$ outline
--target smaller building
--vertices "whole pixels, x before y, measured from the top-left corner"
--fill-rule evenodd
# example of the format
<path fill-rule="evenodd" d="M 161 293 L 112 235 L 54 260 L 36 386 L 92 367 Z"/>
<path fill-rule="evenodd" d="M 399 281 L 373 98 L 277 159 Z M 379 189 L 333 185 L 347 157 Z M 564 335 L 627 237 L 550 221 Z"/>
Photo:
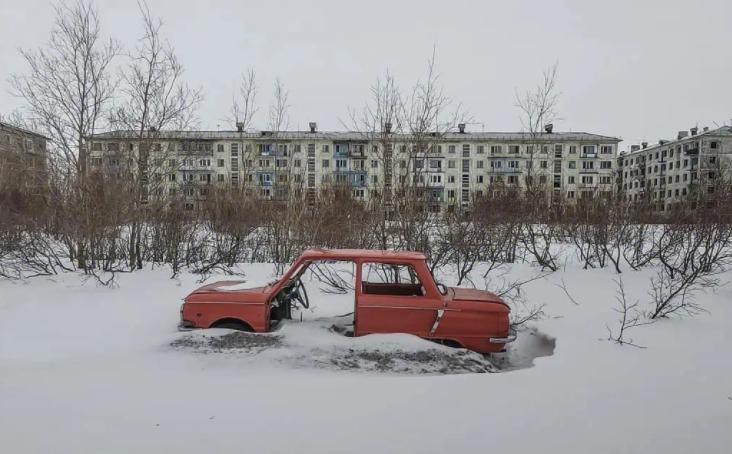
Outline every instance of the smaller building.
<path fill-rule="evenodd" d="M 618 158 L 618 174 L 617 179 L 619 190 L 626 200 L 632 202 L 649 202 L 659 211 L 666 211 L 672 204 L 689 201 L 694 204 L 709 194 L 713 194 L 719 182 L 732 180 L 732 127 L 726 126 L 715 129 L 704 128 L 700 131 L 696 126 L 688 131 L 679 131 L 675 140 L 659 140 L 657 144 L 649 146 L 646 142 L 639 145 L 633 145 L 630 150 L 620 154 Z"/>
<path fill-rule="evenodd" d="M 0 122 L 0 187 L 7 188 L 26 188 L 35 189 L 45 186 L 47 175 L 47 139 L 42 135 L 32 131 L 5 123 Z"/>

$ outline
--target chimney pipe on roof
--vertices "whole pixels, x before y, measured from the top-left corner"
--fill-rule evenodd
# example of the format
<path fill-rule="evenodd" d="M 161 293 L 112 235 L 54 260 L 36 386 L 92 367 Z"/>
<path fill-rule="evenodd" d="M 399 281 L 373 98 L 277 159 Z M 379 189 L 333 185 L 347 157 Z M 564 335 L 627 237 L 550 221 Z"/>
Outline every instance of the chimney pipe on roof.
<path fill-rule="evenodd" d="M 240 122 L 237 122 L 236 124 L 237 132 L 243 132 L 244 130 L 244 123 Z"/>
<path fill-rule="evenodd" d="M 659 145 L 663 145 L 666 144 L 667 141 L 662 139 L 659 139 L 658 143 Z"/>
<path fill-rule="evenodd" d="M 550 123 L 545 125 L 544 128 L 546 132 L 546 133 L 551 134 L 553 131 L 553 124 Z"/>
<path fill-rule="evenodd" d="M 461 134 L 465 133 L 465 129 L 466 125 L 465 123 L 459 123 L 458 126 L 459 131 Z"/>
<path fill-rule="evenodd" d="M 311 133 L 315 133 L 317 129 L 317 123 L 315 122 L 309 122 L 309 128 Z"/>
<path fill-rule="evenodd" d="M 640 150 L 640 145 L 631 145 L 631 150 L 629 151 L 634 152 Z"/>
<path fill-rule="evenodd" d="M 690 127 L 690 132 L 692 136 L 693 136 L 697 135 L 698 131 L 698 127 L 692 127 L 691 129 Z"/>
<path fill-rule="evenodd" d="M 384 132 L 388 134 L 391 133 L 392 125 L 392 123 L 390 122 L 385 122 L 384 125 Z"/>
<path fill-rule="evenodd" d="M 646 149 L 648 146 L 648 142 L 642 142 L 641 145 L 643 149 Z"/>
<path fill-rule="evenodd" d="M 679 131 L 677 135 L 677 140 L 683 139 L 684 138 L 688 136 L 688 132 L 686 131 Z"/>
<path fill-rule="evenodd" d="M 703 132 L 707 132 L 709 131 L 709 127 L 708 126 L 704 126 L 706 127 L 703 127 Z"/>

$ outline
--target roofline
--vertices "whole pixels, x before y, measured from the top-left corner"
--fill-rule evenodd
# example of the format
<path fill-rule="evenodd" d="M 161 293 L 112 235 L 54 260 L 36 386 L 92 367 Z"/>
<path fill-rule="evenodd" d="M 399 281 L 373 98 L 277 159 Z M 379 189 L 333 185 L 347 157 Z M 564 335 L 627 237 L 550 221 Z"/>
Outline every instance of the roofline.
<path fill-rule="evenodd" d="M 657 143 L 651 145 L 645 148 L 641 148 L 635 151 L 627 150 L 618 153 L 618 157 L 625 157 L 638 154 L 638 153 L 652 151 L 659 148 L 698 139 L 702 136 L 732 136 L 732 126 L 721 126 L 721 127 L 698 133 L 694 135 L 689 135 L 680 139 L 660 139 L 665 141 L 663 144 Z M 723 130 L 725 132 L 718 132 Z"/>
<path fill-rule="evenodd" d="M 216 130 L 161 130 L 152 133 L 150 139 L 170 140 L 181 139 L 195 139 L 196 134 L 212 136 L 219 135 L 223 137 L 201 137 L 196 140 L 231 140 L 236 136 L 248 140 L 296 140 L 301 138 L 289 137 L 281 137 L 277 135 L 302 135 L 302 139 L 309 137 L 323 140 L 327 136 L 334 136 L 327 138 L 338 141 L 338 136 L 345 136 L 339 140 L 348 141 L 361 140 L 366 141 L 381 139 L 386 136 L 392 137 L 396 140 L 407 140 L 416 135 L 411 133 L 392 133 L 386 134 L 379 131 L 320 131 L 312 132 L 308 130 L 291 130 L 275 132 L 266 130 L 254 131 Z M 608 136 L 580 131 L 558 131 L 550 133 L 534 133 L 518 131 L 503 131 L 459 132 L 451 131 L 433 136 L 429 133 L 424 134 L 428 139 L 451 140 L 458 140 L 462 137 L 489 140 L 526 140 L 549 141 L 554 137 L 561 138 L 568 136 L 588 136 L 583 138 L 577 137 L 573 140 L 582 141 L 600 141 L 620 143 L 622 139 L 618 137 Z M 129 130 L 114 130 L 88 136 L 86 140 L 105 140 L 125 138 L 134 138 L 140 132 Z M 361 136 L 360 138 L 344 137 L 349 135 L 356 136 Z M 513 135 L 518 137 L 500 137 Z"/>
<path fill-rule="evenodd" d="M 48 141 L 49 140 L 51 140 L 46 136 L 40 133 L 21 127 L 8 123 L 0 121 L 0 126 L 6 127 L 10 129 L 14 129 L 24 133 L 36 136 Z"/>

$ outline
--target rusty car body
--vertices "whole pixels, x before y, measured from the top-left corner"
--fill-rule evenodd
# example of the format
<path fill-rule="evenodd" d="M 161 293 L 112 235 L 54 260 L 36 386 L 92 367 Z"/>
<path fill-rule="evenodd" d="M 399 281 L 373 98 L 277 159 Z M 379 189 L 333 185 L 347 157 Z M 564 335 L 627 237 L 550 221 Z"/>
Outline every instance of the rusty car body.
<path fill-rule="evenodd" d="M 300 278 L 311 264 L 327 262 L 352 262 L 355 266 L 355 296 L 352 335 L 357 336 L 379 333 L 406 333 L 483 353 L 501 352 L 506 344 L 516 339 L 509 322 L 510 308 L 500 297 L 488 291 L 448 287 L 436 282 L 430 271 L 424 254 L 417 252 L 385 251 L 346 249 L 333 250 L 311 249 L 304 252 L 281 278 L 261 287 L 240 289 L 235 286 L 244 281 L 222 281 L 202 286 L 186 296 L 180 312 L 181 318 L 179 329 L 223 327 L 256 332 L 270 332 L 281 320 L 291 318 L 292 306 L 309 307 L 308 296 Z M 367 268 L 376 270 L 382 278 L 377 280 L 365 272 Z"/>

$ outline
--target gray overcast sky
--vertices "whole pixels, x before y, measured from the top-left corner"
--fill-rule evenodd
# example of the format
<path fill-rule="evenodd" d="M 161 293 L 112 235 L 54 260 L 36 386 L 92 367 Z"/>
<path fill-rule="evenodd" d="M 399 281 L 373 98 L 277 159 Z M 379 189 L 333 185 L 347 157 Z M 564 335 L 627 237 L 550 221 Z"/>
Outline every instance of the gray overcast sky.
<path fill-rule="evenodd" d="M 191 85 L 203 87 L 205 98 L 199 114 L 203 128 L 231 128 L 224 121 L 239 74 L 250 66 L 258 72 L 260 115 L 256 126 L 262 126 L 274 79 L 278 75 L 290 91 L 291 127 L 305 128 L 308 121 L 317 120 L 320 129 L 343 129 L 339 120 L 347 118 L 347 106 L 362 106 L 376 77 L 389 68 L 404 89 L 422 73 L 434 42 L 437 46 L 439 71 L 447 93 L 462 104 L 489 131 L 520 129 L 513 90 L 533 86 L 546 66 L 559 62 L 560 114 L 556 129 L 593 132 L 623 137 L 623 148 L 641 140 L 654 141 L 695 125 L 729 124 L 732 118 L 732 0 L 680 1 L 676 0 L 452 1 L 439 0 L 405 1 L 394 0 L 218 1 L 149 0 L 152 13 L 165 19 L 164 35 L 174 45 Z M 0 112 L 9 113 L 22 102 L 9 94 L 8 75 L 27 70 L 16 49 L 37 47 L 47 40 L 54 13 L 48 0 L 0 0 Z M 97 0 L 105 32 L 131 47 L 140 33 L 139 13 L 135 1 Z"/>

